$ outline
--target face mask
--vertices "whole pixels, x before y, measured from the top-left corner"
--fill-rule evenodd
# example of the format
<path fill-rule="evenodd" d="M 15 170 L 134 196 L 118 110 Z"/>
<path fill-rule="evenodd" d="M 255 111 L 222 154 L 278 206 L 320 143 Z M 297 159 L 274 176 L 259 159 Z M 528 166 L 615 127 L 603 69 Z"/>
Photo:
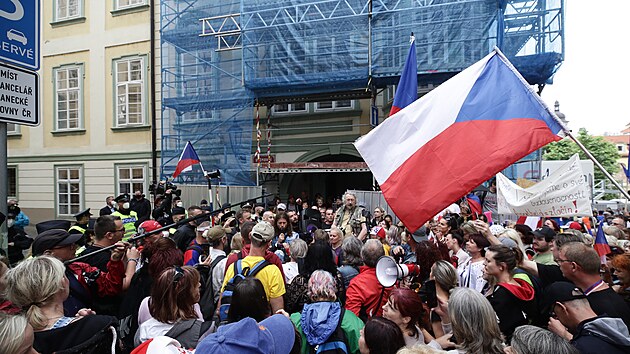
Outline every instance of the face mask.
<path fill-rule="evenodd" d="M 129 209 L 130 205 L 130 204 L 129 202 L 125 202 L 123 205 L 123 209 Z"/>
<path fill-rule="evenodd" d="M 14 226 L 15 220 L 13 219 L 7 219 L 7 227 L 10 228 L 13 226 Z"/>
<path fill-rule="evenodd" d="M 117 203 L 116 201 L 112 200 L 110 203 L 111 207 L 116 207 Z"/>
<path fill-rule="evenodd" d="M 142 199 L 142 195 L 136 195 L 135 198 L 139 200 Z"/>
<path fill-rule="evenodd" d="M 181 208 L 182 206 L 183 208 L 183 202 L 178 202 L 176 205 L 176 206 Z"/>

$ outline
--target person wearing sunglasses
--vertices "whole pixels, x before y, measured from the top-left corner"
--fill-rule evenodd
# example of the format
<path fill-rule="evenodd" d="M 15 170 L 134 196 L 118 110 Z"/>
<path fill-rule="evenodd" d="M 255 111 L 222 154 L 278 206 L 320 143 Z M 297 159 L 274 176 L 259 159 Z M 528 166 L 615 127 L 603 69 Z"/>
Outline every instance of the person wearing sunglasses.
<path fill-rule="evenodd" d="M 584 292 L 573 284 L 566 282 L 556 282 L 546 289 L 545 301 L 549 306 L 551 318 L 549 322 L 549 330 L 568 340 L 582 353 L 597 353 L 618 354 L 630 352 L 630 335 L 627 327 L 621 319 L 608 317 L 603 315 L 598 316 L 592 309 Z"/>

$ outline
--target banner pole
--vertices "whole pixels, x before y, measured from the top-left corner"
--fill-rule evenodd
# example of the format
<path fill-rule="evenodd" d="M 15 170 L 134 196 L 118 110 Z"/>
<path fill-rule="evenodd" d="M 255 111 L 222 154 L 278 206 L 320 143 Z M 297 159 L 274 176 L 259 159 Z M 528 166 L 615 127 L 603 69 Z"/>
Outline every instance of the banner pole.
<path fill-rule="evenodd" d="M 630 196 L 605 168 L 601 164 L 573 134 L 566 128 L 564 131 L 566 135 L 572 139 L 577 145 L 587 156 L 604 174 L 619 190 L 625 197 L 628 202 L 630 202 Z"/>

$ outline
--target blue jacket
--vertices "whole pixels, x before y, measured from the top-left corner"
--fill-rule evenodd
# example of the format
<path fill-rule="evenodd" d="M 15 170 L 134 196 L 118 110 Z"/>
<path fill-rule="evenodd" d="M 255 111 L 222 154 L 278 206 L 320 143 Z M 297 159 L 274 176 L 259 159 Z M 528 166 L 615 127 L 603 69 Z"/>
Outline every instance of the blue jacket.
<path fill-rule="evenodd" d="M 24 230 L 24 227 L 28 226 L 30 223 L 30 219 L 24 213 L 20 211 L 18 215 L 16 216 L 14 226 Z"/>

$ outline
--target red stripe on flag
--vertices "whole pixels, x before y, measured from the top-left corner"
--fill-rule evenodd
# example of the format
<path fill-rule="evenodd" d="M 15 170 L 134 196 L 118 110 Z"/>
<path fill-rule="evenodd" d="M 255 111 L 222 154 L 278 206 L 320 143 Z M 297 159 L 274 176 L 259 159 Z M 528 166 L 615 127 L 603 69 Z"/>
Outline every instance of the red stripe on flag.
<path fill-rule="evenodd" d="M 506 120 L 472 120 L 455 123 L 424 145 L 391 174 L 381 187 L 385 198 L 395 213 L 410 230 L 415 230 L 443 209 L 489 178 L 529 153 L 551 142 L 561 139 L 552 133 L 543 120 L 522 118 Z"/>

